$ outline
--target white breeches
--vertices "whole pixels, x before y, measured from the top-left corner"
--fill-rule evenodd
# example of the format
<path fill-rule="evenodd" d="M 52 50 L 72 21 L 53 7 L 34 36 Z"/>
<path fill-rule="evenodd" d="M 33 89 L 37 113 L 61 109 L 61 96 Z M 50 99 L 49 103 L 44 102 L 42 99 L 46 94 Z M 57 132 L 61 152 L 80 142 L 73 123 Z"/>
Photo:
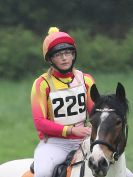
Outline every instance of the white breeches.
<path fill-rule="evenodd" d="M 49 138 L 46 143 L 42 139 L 35 150 L 34 157 L 34 169 L 35 173 L 34 177 L 52 177 L 53 171 L 56 165 L 62 163 L 66 158 L 66 157 L 70 151 L 75 150 L 79 148 L 79 143 L 80 145 L 82 141 L 80 140 L 71 140 L 59 138 Z"/>

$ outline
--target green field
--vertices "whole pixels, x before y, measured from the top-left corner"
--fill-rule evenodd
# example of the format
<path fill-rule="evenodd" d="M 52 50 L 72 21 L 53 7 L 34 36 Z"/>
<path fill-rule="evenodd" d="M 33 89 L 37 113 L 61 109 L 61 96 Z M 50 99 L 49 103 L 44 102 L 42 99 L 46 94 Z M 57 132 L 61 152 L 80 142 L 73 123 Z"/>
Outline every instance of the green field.
<path fill-rule="evenodd" d="M 20 82 L 3 81 L 2 79 L 0 82 L 0 163 L 2 163 L 14 159 L 32 157 L 33 155 L 34 149 L 38 143 L 38 139 L 37 134 L 34 127 L 31 114 L 30 99 L 30 93 L 32 85 L 34 79 L 30 78 Z M 127 165 L 133 172 L 133 152 L 132 148 L 133 140 L 133 127 L 132 129 L 133 121 L 133 73 L 128 74 L 93 74 L 99 89 L 103 94 L 110 93 L 114 92 L 116 88 L 117 82 L 122 82 L 125 87 L 130 108 L 128 119 L 129 125 L 129 132 L 128 143 L 126 149 L 126 153 Z"/>

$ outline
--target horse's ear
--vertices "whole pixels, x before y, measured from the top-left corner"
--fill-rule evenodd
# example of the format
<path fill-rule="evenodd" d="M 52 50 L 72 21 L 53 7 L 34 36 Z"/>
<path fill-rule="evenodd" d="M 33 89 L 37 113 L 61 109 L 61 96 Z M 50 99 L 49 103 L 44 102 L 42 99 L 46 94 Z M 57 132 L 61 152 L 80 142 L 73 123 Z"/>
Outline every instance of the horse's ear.
<path fill-rule="evenodd" d="M 91 87 L 90 94 L 91 98 L 94 103 L 98 102 L 97 101 L 100 97 L 100 95 L 96 86 L 96 84 L 93 84 Z"/>
<path fill-rule="evenodd" d="M 120 83 L 118 82 L 116 90 L 116 97 L 120 100 L 125 100 L 126 95 L 125 94 L 125 90 L 124 86 Z"/>

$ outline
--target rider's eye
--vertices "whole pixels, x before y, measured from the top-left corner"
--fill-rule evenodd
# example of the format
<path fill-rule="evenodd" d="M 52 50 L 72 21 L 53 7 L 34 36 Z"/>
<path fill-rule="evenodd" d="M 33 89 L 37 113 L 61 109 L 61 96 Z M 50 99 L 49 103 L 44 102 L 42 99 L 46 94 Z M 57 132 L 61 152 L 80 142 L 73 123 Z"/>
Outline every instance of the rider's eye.
<path fill-rule="evenodd" d="M 67 50 L 60 51 L 52 55 L 54 56 L 51 57 L 56 58 L 62 58 L 63 55 L 68 56 L 70 56 L 74 54 L 74 50 L 65 49 Z"/>

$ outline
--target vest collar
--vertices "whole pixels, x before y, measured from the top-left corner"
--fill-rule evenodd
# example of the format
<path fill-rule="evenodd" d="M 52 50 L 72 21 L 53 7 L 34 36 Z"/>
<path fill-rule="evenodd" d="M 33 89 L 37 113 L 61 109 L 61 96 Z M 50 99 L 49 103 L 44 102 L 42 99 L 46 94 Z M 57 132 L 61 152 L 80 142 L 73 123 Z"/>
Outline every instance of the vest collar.
<path fill-rule="evenodd" d="M 74 77 L 74 76 L 73 72 L 69 72 L 65 74 L 60 73 L 60 72 L 53 69 L 52 71 L 52 75 L 56 77 L 57 78 L 67 78 L 72 77 L 70 78 Z"/>

